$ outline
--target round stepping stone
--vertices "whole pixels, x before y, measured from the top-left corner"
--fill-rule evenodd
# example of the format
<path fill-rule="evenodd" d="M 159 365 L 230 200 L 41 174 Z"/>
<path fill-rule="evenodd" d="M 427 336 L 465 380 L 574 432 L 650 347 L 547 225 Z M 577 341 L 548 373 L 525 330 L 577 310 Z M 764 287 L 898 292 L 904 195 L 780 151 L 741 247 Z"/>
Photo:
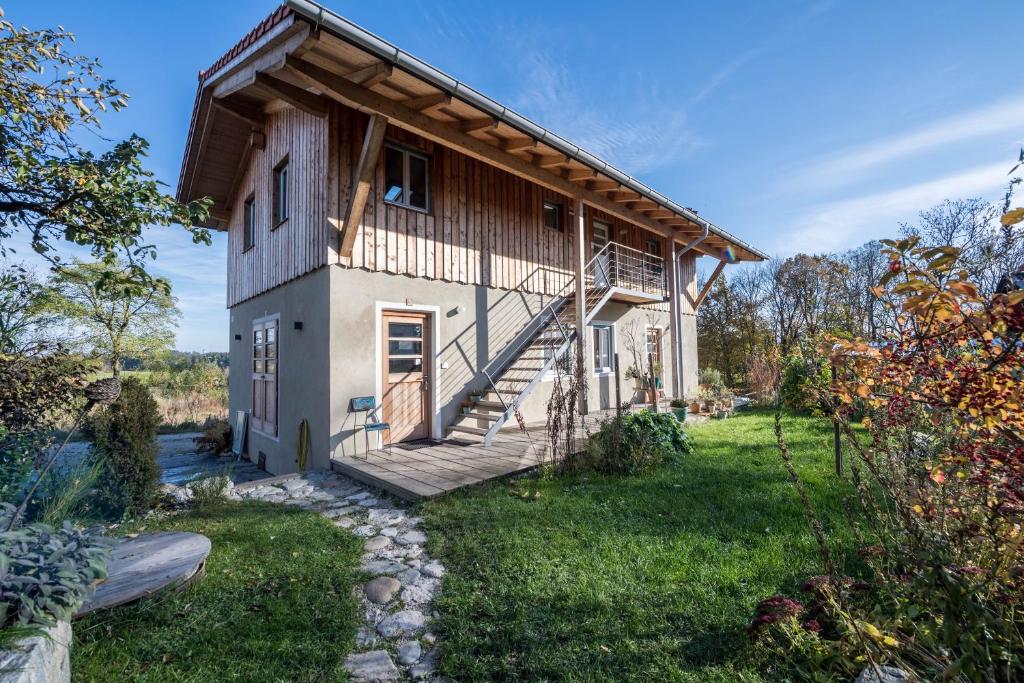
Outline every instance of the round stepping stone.
<path fill-rule="evenodd" d="M 396 537 L 399 533 L 398 527 L 388 527 L 381 530 L 381 535 L 391 538 Z"/>
<path fill-rule="evenodd" d="M 376 604 L 384 605 L 392 600 L 402 585 L 398 580 L 389 576 L 380 576 L 368 582 L 364 585 L 364 592 L 368 600 Z"/>
<path fill-rule="evenodd" d="M 405 666 L 411 665 L 418 661 L 422 653 L 422 648 L 418 641 L 413 640 L 403 643 L 398 650 L 398 659 L 399 663 Z"/>
<path fill-rule="evenodd" d="M 334 524 L 339 527 L 344 528 L 350 528 L 355 525 L 355 521 L 350 517 L 346 516 L 342 516 L 334 520 Z"/>
<path fill-rule="evenodd" d="M 376 552 L 384 549 L 391 545 L 391 539 L 384 536 L 376 536 L 367 540 L 364 544 L 364 550 L 368 552 Z"/>
<path fill-rule="evenodd" d="M 365 537 L 373 536 L 376 532 L 376 528 L 370 525 L 365 525 L 357 527 L 352 532 L 358 536 Z"/>
<path fill-rule="evenodd" d="M 349 655 L 345 661 L 345 667 L 354 681 L 365 683 L 397 680 L 400 674 L 398 669 L 387 652 L 383 650 L 376 650 L 367 652 Z"/>
<path fill-rule="evenodd" d="M 423 532 L 416 530 L 409 530 L 397 536 L 395 540 L 399 545 L 415 545 L 424 544 L 427 540 L 426 536 Z"/>
<path fill-rule="evenodd" d="M 410 569 L 399 573 L 398 578 L 402 585 L 410 585 L 416 583 L 421 577 L 421 573 L 415 569 Z"/>
<path fill-rule="evenodd" d="M 387 638 L 394 638 L 405 635 L 413 635 L 424 627 L 425 623 L 425 615 L 421 612 L 417 610 L 403 610 L 388 616 L 377 625 L 377 631 L 383 636 Z"/>

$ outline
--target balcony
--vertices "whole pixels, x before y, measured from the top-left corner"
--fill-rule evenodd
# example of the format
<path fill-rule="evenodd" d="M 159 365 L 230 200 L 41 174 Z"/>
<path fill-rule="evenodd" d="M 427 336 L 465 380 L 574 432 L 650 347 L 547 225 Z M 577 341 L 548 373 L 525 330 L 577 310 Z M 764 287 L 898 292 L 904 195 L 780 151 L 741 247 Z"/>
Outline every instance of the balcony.
<path fill-rule="evenodd" d="M 588 288 L 603 288 L 608 287 L 612 289 L 612 300 L 641 304 L 657 303 L 668 300 L 666 272 L 664 259 L 618 243 L 610 242 L 594 256 L 594 267 L 587 273 Z"/>

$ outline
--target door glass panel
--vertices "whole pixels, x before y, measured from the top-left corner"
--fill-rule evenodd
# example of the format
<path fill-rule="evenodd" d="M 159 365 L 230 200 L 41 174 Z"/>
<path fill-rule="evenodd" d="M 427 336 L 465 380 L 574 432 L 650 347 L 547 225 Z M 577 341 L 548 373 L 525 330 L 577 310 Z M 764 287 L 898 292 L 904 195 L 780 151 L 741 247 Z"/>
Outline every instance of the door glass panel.
<path fill-rule="evenodd" d="M 266 373 L 271 374 L 276 373 L 276 361 L 272 360 L 266 360 Z"/>
<path fill-rule="evenodd" d="M 276 327 L 271 326 L 266 329 L 266 339 L 267 343 L 274 343 L 276 340 Z"/>
<path fill-rule="evenodd" d="M 256 373 L 264 373 L 264 360 L 254 360 L 254 366 L 253 371 Z"/>
<path fill-rule="evenodd" d="M 422 368 L 422 358 L 393 358 L 388 360 L 390 373 L 405 373 L 420 372 Z"/>
<path fill-rule="evenodd" d="M 422 354 L 422 341 L 389 340 L 389 354 L 396 355 L 418 355 Z"/>
<path fill-rule="evenodd" d="M 263 330 L 254 330 L 254 344 L 262 344 L 264 340 Z"/>
<path fill-rule="evenodd" d="M 265 348 L 266 348 L 265 356 L 268 358 L 272 358 L 276 357 L 276 344 L 268 343 Z"/>
<path fill-rule="evenodd" d="M 407 338 L 418 339 L 422 338 L 422 325 L 411 323 L 397 323 L 393 322 L 389 323 L 388 336 L 391 338 Z"/>

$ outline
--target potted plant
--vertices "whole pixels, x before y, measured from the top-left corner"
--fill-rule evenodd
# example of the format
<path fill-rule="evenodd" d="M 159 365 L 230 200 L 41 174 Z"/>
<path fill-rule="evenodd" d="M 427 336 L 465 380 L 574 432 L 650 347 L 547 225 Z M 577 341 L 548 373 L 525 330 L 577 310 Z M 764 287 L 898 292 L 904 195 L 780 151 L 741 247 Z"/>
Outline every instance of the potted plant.
<path fill-rule="evenodd" d="M 461 407 L 461 411 L 463 415 L 469 414 L 472 410 L 473 406 L 469 403 L 463 403 Z"/>
<path fill-rule="evenodd" d="M 670 400 L 670 406 L 674 415 L 678 421 L 683 422 L 686 420 L 688 412 L 688 407 L 686 401 L 682 399 L 677 398 Z"/>
<path fill-rule="evenodd" d="M 696 414 L 700 414 L 700 402 L 698 398 L 694 397 L 690 399 L 689 406 L 689 412 Z"/>
<path fill-rule="evenodd" d="M 701 407 L 701 412 L 713 412 L 714 408 L 714 394 L 712 390 L 706 387 L 702 387 L 698 397 Z"/>

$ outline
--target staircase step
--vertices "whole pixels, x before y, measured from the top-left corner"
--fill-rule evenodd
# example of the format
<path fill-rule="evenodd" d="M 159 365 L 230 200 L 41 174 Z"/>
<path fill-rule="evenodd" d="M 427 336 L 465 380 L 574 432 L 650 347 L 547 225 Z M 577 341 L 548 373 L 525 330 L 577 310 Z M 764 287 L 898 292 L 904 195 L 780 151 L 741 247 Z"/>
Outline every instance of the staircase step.
<path fill-rule="evenodd" d="M 449 432 L 456 432 L 472 434 L 484 436 L 488 433 L 488 429 L 473 427 L 457 424 L 453 424 L 448 429 Z"/>
<path fill-rule="evenodd" d="M 483 420 L 491 422 L 497 421 L 501 415 L 500 413 L 483 413 L 474 411 L 467 413 L 461 413 L 458 418 L 466 418 L 476 420 Z"/>
<path fill-rule="evenodd" d="M 494 401 L 480 400 L 475 403 L 473 407 L 479 409 L 486 409 L 504 412 L 506 409 L 505 405 L 498 401 Z"/>
<path fill-rule="evenodd" d="M 502 377 L 497 380 L 498 383 L 503 382 L 507 382 L 517 384 L 526 384 L 534 380 L 531 378 L 518 378 Z"/>

